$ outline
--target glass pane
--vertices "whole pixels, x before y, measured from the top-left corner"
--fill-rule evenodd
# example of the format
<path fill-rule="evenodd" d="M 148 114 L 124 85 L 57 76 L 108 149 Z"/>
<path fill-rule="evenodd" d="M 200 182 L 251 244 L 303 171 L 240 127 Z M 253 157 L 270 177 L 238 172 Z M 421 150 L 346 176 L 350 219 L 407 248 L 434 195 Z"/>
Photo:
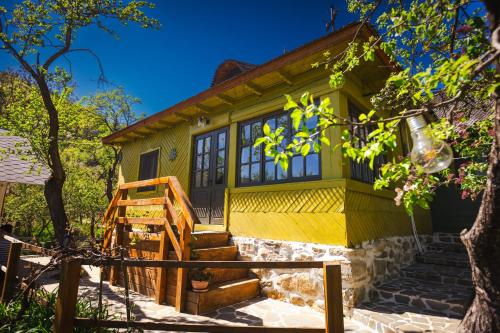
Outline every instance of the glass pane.
<path fill-rule="evenodd" d="M 280 116 L 277 121 L 277 127 L 284 127 L 285 129 L 286 130 L 282 133 L 286 133 L 288 125 L 288 117 L 285 113 L 285 115 Z"/>
<path fill-rule="evenodd" d="M 252 147 L 252 153 L 251 158 L 252 162 L 255 162 L 260 161 L 261 157 L 261 150 L 260 146 L 258 147 Z"/>
<path fill-rule="evenodd" d="M 251 165 L 251 181 L 254 182 L 259 181 L 260 179 L 260 163 L 255 163 Z"/>
<path fill-rule="evenodd" d="M 277 180 L 283 180 L 288 178 L 288 176 L 287 171 L 283 170 L 280 165 L 279 163 L 277 166 Z"/>
<path fill-rule="evenodd" d="M 306 125 L 308 129 L 312 129 L 316 128 L 318 122 L 318 118 L 317 116 L 313 116 L 306 121 Z"/>
<path fill-rule="evenodd" d="M 271 181 L 275 180 L 276 174 L 275 176 L 276 170 L 275 165 L 273 161 L 269 162 L 266 162 L 265 165 L 265 180 L 267 181 Z"/>
<path fill-rule="evenodd" d="M 271 118 L 266 121 L 266 122 L 270 127 L 273 132 L 276 128 L 276 120 L 275 118 Z"/>
<path fill-rule="evenodd" d="M 201 172 L 196 172 L 195 175 L 195 187 L 200 187 L 201 185 Z"/>
<path fill-rule="evenodd" d="M 306 176 L 315 176 L 319 175 L 319 158 L 318 154 L 311 154 L 307 156 L 306 157 Z"/>
<path fill-rule="evenodd" d="M 206 139 L 205 137 L 204 152 L 206 153 L 210 152 L 211 138 L 212 137 L 207 137 Z"/>
<path fill-rule="evenodd" d="M 223 184 L 224 182 L 224 168 L 218 168 L 216 171 L 216 184 Z"/>
<path fill-rule="evenodd" d="M 301 156 L 294 156 L 292 159 L 292 176 L 293 178 L 297 178 L 304 177 L 304 157 L 300 155 Z"/>
<path fill-rule="evenodd" d="M 241 163 L 249 163 L 250 153 L 250 147 L 243 147 L 241 151 Z"/>
<path fill-rule="evenodd" d="M 240 175 L 241 183 L 248 183 L 249 181 L 249 165 L 243 165 L 242 167 L 241 165 Z"/>
<path fill-rule="evenodd" d="M 220 149 L 225 148 L 226 140 L 226 134 L 225 132 L 218 134 L 218 149 Z"/>
<path fill-rule="evenodd" d="M 261 127 L 261 123 L 259 122 L 257 122 L 252 124 L 252 142 L 253 142 L 258 138 L 262 136 Z"/>
<path fill-rule="evenodd" d="M 201 139 L 198 139 L 197 144 L 197 152 L 195 153 L 200 154 L 203 152 L 203 141 L 205 140 Z"/>
<path fill-rule="evenodd" d="M 196 157 L 196 165 L 195 169 L 197 170 L 201 170 L 202 168 L 202 157 L 203 156 L 199 155 L 197 156 Z"/>
<path fill-rule="evenodd" d="M 224 166 L 225 156 L 225 150 L 219 150 L 217 154 L 217 166 Z"/>
<path fill-rule="evenodd" d="M 208 169 L 209 167 L 210 154 L 204 154 L 203 157 L 204 162 L 203 163 L 203 169 Z"/>
<path fill-rule="evenodd" d="M 250 143 L 250 138 L 251 140 L 250 133 L 250 125 L 247 125 L 242 128 L 241 138 L 242 137 L 241 141 L 243 145 L 246 145 Z"/>
<path fill-rule="evenodd" d="M 202 176 L 202 185 L 203 187 L 207 187 L 208 185 L 209 180 L 209 176 L 208 169 L 207 171 L 203 171 Z"/>

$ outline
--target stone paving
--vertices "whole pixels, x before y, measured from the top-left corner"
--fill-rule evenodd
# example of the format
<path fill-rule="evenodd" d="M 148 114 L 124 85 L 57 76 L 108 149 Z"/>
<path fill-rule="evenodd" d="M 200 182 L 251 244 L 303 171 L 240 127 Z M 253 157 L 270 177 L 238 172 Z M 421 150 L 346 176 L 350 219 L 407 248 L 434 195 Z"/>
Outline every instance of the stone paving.
<path fill-rule="evenodd" d="M 298 306 L 288 303 L 267 298 L 257 298 L 219 309 L 214 312 L 199 316 L 177 313 L 173 307 L 169 306 L 156 304 L 152 298 L 130 291 L 130 298 L 133 302 L 131 309 L 135 320 L 146 321 L 157 321 L 177 323 L 199 323 L 227 325 L 286 327 L 303 327 L 320 328 L 324 327 L 324 314 L 307 307 Z M 126 318 L 124 288 L 111 286 L 107 282 L 103 282 L 103 300 L 109 312 L 114 318 L 123 320 Z M 86 277 L 81 278 L 80 283 L 79 294 L 97 302 L 99 279 L 99 270 L 85 265 Z M 360 322 L 344 318 L 345 332 L 354 333 L 374 333 Z M 51 291 L 55 290 L 59 284 L 54 280 L 45 279 L 44 288 Z"/>

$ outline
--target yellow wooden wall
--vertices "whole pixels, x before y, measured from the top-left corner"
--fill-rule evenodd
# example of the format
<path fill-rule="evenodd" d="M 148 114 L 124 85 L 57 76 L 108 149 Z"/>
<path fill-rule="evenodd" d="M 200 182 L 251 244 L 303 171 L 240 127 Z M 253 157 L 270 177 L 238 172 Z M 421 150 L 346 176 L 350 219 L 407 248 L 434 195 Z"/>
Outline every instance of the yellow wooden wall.
<path fill-rule="evenodd" d="M 233 235 L 283 240 L 351 246 L 366 240 L 398 235 L 407 235 L 411 233 L 408 217 L 402 208 L 396 207 L 393 200 L 394 194 L 390 191 L 374 192 L 370 185 L 348 180 L 350 173 L 348 160 L 343 158 L 340 151 L 323 145 L 321 153 L 322 180 L 317 181 L 236 188 L 237 127 L 239 122 L 281 109 L 286 101 L 282 94 L 287 93 L 298 99 L 305 90 L 321 98 L 330 97 L 336 114 L 346 118 L 348 114 L 348 101 L 353 101 L 364 109 L 369 109 L 369 100 L 361 92 L 360 84 L 353 78 L 340 90 L 332 92 L 328 85 L 328 77 L 312 73 L 291 87 L 287 86 L 278 88 L 271 93 L 237 104 L 227 112 L 209 115 L 209 126 L 201 128 L 187 122 L 137 140 L 124 144 L 120 178 L 120 182 L 137 181 L 140 154 L 160 147 L 159 176 L 173 175 L 178 177 L 188 195 L 193 136 L 229 125 L 228 187 L 226 191 L 225 214 L 225 226 Z M 432 232 L 428 212 L 419 212 L 417 217 L 420 232 Z M 333 127 L 326 132 L 333 146 L 339 141 L 343 128 Z M 127 213 L 154 216 L 162 212 L 157 211 L 132 211 Z M 132 193 L 132 197 L 157 196 L 161 193 Z M 170 150 L 176 148 L 177 157 L 173 162 L 168 159 Z"/>

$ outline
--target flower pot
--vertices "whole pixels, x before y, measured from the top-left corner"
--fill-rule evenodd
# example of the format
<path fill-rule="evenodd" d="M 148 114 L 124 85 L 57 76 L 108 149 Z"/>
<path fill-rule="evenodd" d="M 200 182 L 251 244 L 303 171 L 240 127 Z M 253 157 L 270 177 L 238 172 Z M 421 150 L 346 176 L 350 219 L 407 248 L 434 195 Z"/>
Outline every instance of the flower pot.
<path fill-rule="evenodd" d="M 201 281 L 191 280 L 191 284 L 194 292 L 205 292 L 208 290 L 208 286 L 209 282 L 207 281 Z"/>

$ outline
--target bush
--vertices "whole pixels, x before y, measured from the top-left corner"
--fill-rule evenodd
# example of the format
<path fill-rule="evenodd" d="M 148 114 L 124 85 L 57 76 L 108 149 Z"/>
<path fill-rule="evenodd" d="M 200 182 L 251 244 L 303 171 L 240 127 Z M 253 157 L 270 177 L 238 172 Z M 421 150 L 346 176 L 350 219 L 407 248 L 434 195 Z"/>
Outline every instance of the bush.
<path fill-rule="evenodd" d="M 17 299 L 7 304 L 0 304 L 0 333 L 21 333 L 52 333 L 52 326 L 55 314 L 55 305 L 57 296 L 57 292 L 47 292 L 39 289 L 29 300 L 26 310 L 19 320 L 16 319 L 21 309 L 22 301 Z M 76 311 L 78 317 L 91 318 L 97 317 L 98 311 L 97 304 L 85 298 L 78 298 Z M 104 304 L 101 315 L 101 319 L 115 319 L 109 313 Z M 97 329 L 77 328 L 75 332 L 83 333 L 92 332 L 97 332 Z M 101 329 L 101 332 L 116 332 L 116 330 L 105 329 Z"/>

